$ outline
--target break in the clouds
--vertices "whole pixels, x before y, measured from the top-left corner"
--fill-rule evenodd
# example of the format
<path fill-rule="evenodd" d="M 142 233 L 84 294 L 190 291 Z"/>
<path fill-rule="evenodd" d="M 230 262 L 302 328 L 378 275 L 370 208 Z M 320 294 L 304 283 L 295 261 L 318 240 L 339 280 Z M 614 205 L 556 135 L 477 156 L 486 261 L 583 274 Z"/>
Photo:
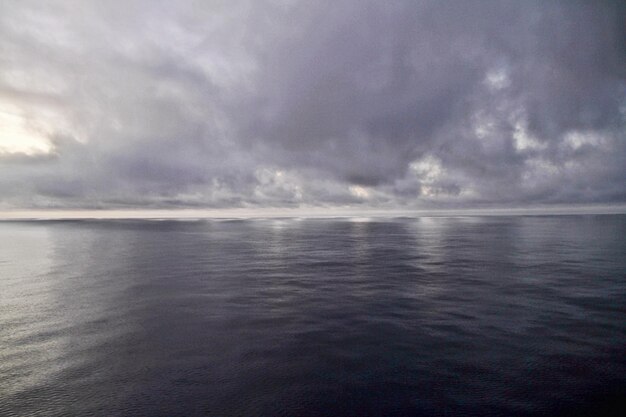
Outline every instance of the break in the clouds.
<path fill-rule="evenodd" d="M 482 205 L 515 206 L 558 203 L 626 203 L 626 8 L 618 1 L 417 1 L 174 1 L 48 1 L 0 0 L 0 208 L 116 208 L 365 206 L 378 207 L 458 207 Z"/>

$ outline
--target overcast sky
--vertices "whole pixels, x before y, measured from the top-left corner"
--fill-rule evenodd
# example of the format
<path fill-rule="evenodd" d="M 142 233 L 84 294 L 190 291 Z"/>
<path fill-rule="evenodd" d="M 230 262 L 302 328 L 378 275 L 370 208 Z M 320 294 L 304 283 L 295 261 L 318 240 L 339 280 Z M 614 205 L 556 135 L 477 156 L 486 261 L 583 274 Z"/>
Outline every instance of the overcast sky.
<path fill-rule="evenodd" d="M 538 1 L 319 0 L 183 1 L 50 1 L 0 0 L 0 209 L 147 209 L 253 207 L 339 207 L 406 208 L 519 207 L 556 204 L 626 204 L 626 7 L 619 1 L 588 0 Z"/>

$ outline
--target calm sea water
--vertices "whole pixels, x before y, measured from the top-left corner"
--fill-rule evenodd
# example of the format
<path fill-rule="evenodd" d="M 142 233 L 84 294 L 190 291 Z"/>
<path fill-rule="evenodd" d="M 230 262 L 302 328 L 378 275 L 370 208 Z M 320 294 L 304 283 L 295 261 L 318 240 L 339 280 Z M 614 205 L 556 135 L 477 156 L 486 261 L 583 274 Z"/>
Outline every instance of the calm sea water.
<path fill-rule="evenodd" d="M 222 221 L 45 221 L 0 223 L 0 416 L 166 416 L 191 415 L 240 416 L 541 415 L 619 415 L 626 385 L 626 215 L 586 216 L 482 217 L 392 219 L 289 219 Z"/>

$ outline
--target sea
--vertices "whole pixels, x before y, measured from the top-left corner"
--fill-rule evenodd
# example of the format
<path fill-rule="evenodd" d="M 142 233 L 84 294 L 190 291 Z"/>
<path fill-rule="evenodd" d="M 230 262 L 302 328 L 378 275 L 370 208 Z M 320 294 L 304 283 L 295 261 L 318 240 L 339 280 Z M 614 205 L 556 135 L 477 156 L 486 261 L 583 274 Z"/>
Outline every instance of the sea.
<path fill-rule="evenodd" d="M 626 415 L 626 215 L 382 217 L 155 220 L 48 220 L 0 222 L 0 416 L 597 416 Z"/>

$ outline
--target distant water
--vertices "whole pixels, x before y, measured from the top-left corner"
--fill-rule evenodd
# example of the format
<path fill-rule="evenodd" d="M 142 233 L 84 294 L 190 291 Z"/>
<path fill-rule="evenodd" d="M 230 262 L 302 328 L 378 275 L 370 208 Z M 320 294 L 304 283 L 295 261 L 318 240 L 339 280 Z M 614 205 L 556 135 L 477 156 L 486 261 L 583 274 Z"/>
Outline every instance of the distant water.
<path fill-rule="evenodd" d="M 619 404 L 626 391 L 626 215 L 582 216 L 568 216 L 375 219 L 196 221 L 49 221 L 0 223 L 0 416 L 345 416 L 618 415 L 626 410 Z"/>

